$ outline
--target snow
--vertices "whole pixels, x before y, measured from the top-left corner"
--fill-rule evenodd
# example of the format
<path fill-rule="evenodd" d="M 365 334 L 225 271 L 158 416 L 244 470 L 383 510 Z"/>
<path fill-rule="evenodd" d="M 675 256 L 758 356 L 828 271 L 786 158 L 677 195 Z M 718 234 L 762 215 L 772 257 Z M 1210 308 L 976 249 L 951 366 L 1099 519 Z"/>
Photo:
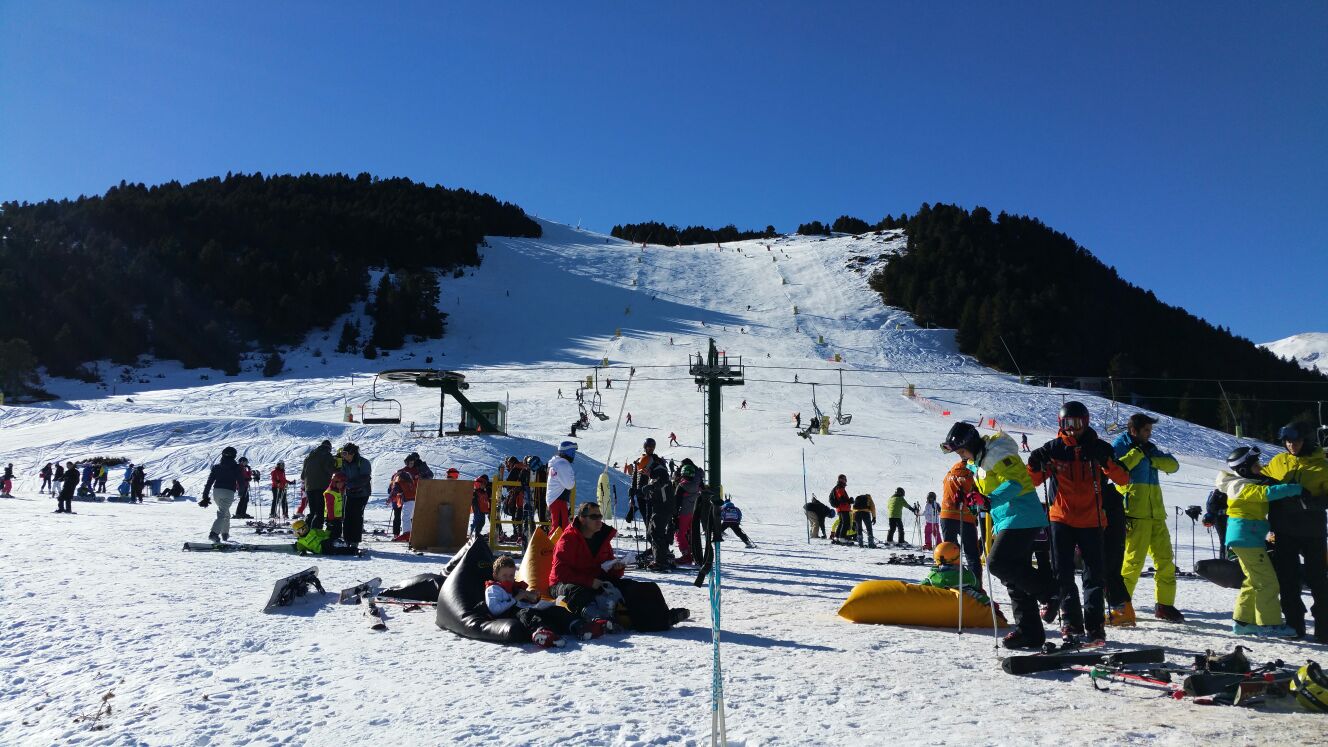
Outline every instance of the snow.
<path fill-rule="evenodd" d="M 709 740 L 710 642 L 707 593 L 681 574 L 655 576 L 671 605 L 691 608 L 693 620 L 665 634 L 621 634 L 552 651 L 472 642 L 437 629 L 432 616 L 390 608 L 389 632 L 372 632 L 360 609 L 307 598 L 280 615 L 260 612 L 274 580 L 315 563 L 329 591 L 378 575 L 388 581 L 443 567 L 448 556 L 416 556 L 395 543 L 371 543 L 367 559 L 180 552 L 182 542 L 204 540 L 213 513 L 191 503 L 75 504 L 76 516 L 52 515 L 50 498 L 38 495 L 36 472 L 44 462 L 112 454 L 146 465 L 150 477 L 179 477 L 193 496 L 223 445 L 235 445 L 265 472 L 280 458 L 293 468 L 320 439 L 354 440 L 373 463 L 375 497 L 367 518 L 382 525 L 387 478 L 406 453 L 418 450 L 437 471 L 454 465 L 467 477 L 492 469 L 506 454 L 549 456 L 577 414 L 571 394 L 597 362 L 605 413 L 632 412 L 632 428 L 598 420 L 579 436 L 578 493 L 591 496 L 602 466 L 634 456 L 643 438 L 676 432 L 683 446 L 660 449 L 666 457 L 702 456 L 702 400 L 686 366 L 710 336 L 747 365 L 745 387 L 727 390 L 723 410 L 725 488 L 742 508 L 756 549 L 726 543 L 723 648 L 729 738 L 734 744 L 1001 743 L 1307 743 L 1324 737 L 1321 720 L 1287 705 L 1268 711 L 1197 707 L 1122 684 L 1098 694 L 1083 677 L 1060 673 L 1018 678 L 1000 673 L 990 634 L 850 624 L 834 614 L 854 583 L 873 578 L 920 579 L 926 568 L 883 564 L 888 552 L 808 543 L 800 508 L 806 489 L 824 497 L 836 474 L 846 472 L 851 489 L 885 497 L 898 485 L 920 500 L 953 462 L 936 447 L 955 418 L 983 418 L 1037 443 L 1052 436 L 1063 397 L 1083 399 L 1104 432 L 1133 412 L 1081 392 L 1025 386 L 958 353 L 950 330 L 918 329 L 906 313 L 882 305 L 865 280 L 882 255 L 902 249 L 902 234 L 782 238 L 686 248 L 646 247 L 545 221 L 542 239 L 489 238 L 481 269 L 442 283 L 448 334 L 371 361 L 333 353 L 341 321 L 287 351 L 284 374 L 261 379 L 257 355 L 237 377 L 148 360 L 123 381 L 108 363 L 103 384 L 52 381 L 63 400 L 45 406 L 0 408 L 0 463 L 12 462 L 19 477 L 0 539 L 0 594 L 7 615 L 0 633 L 0 730 L 5 744 L 703 744 Z M 368 399 L 378 369 L 433 366 L 466 373 L 472 399 L 509 402 L 510 437 L 412 438 L 405 427 L 342 423 L 343 408 Z M 1109 634 L 1124 645 L 1161 644 L 1179 664 L 1193 652 L 1248 644 L 1258 659 L 1324 657 L 1320 645 L 1239 640 L 1228 633 L 1234 593 L 1195 579 L 1180 579 L 1178 603 L 1191 620 L 1181 627 L 1151 620 L 1152 580 L 1144 578 L 1136 593 L 1142 624 Z M 1163 481 L 1167 504 L 1200 504 L 1233 437 L 1163 416 L 1155 440 L 1178 454 L 1183 468 Z M 834 413 L 841 367 L 849 424 L 809 443 L 792 433 L 791 413 L 812 417 L 812 382 L 821 411 Z M 437 424 L 437 392 L 380 383 L 380 395 L 400 400 L 407 421 Z M 114 711 L 95 723 L 75 719 L 96 710 L 107 691 Z M 1180 565 L 1191 565 L 1191 529 L 1180 526 Z M 1201 526 L 1194 535 L 1195 557 L 1210 556 L 1210 540 Z M 626 481 L 615 470 L 615 482 L 625 505 Z M 449 428 L 460 415 L 449 403 Z"/>
<path fill-rule="evenodd" d="M 1316 370 L 1323 373 L 1328 373 L 1328 332 L 1307 332 L 1260 345 L 1281 357 L 1293 359 L 1303 367 L 1310 370 Z"/>

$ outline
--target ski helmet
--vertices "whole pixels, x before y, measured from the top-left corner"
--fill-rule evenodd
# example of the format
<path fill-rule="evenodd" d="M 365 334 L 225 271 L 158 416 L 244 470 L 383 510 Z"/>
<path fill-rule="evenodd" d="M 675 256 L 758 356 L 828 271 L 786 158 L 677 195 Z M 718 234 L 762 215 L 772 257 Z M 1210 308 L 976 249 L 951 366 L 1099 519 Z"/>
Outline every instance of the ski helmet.
<path fill-rule="evenodd" d="M 331 474 L 329 485 L 340 484 L 344 484 L 346 481 L 346 477 L 343 471 L 337 470 Z"/>
<path fill-rule="evenodd" d="M 564 441 L 560 443 L 557 452 L 558 454 L 570 459 L 577 453 L 578 447 L 576 443 L 572 441 Z"/>
<path fill-rule="evenodd" d="M 837 477 L 837 484 L 846 484 L 847 480 L 846 475 L 840 473 Z"/>
<path fill-rule="evenodd" d="M 643 444 L 643 448 L 654 448 L 656 445 L 655 439 L 651 438 L 646 438 Z"/>
<path fill-rule="evenodd" d="M 532 473 L 537 471 L 542 468 L 543 464 L 542 460 L 537 456 L 531 455 L 526 457 L 525 462 L 526 466 Z"/>
<path fill-rule="evenodd" d="M 1278 439 L 1283 442 L 1296 441 L 1305 441 L 1308 446 L 1316 445 L 1317 435 L 1312 427 L 1307 424 L 1300 422 L 1294 422 L 1284 426 L 1279 430 Z"/>
<path fill-rule="evenodd" d="M 982 450 L 982 439 L 975 426 L 966 422 L 960 421 L 953 425 L 941 445 L 943 451 L 949 453 L 962 449 L 974 454 Z"/>
<path fill-rule="evenodd" d="M 234 459 L 238 452 L 234 447 L 228 446 L 223 449 L 221 453 L 223 458 L 229 458 Z M 129 466 L 133 466 L 131 463 Z"/>
<path fill-rule="evenodd" d="M 1256 446 L 1241 446 L 1232 451 L 1227 458 L 1227 465 L 1237 474 L 1243 476 L 1247 475 L 1251 464 L 1257 464 L 1260 456 L 1260 449 Z"/>
<path fill-rule="evenodd" d="M 1058 413 L 1058 425 L 1062 430 L 1069 428 L 1087 427 L 1090 420 L 1089 412 L 1086 406 L 1078 401 L 1066 401 Z"/>
<path fill-rule="evenodd" d="M 1328 677 L 1317 663 L 1313 661 L 1309 661 L 1298 670 L 1290 682 L 1289 689 L 1299 703 L 1310 710 L 1322 712 L 1328 712 Z"/>
<path fill-rule="evenodd" d="M 292 530 L 297 537 L 302 537 L 306 535 L 308 531 L 307 525 L 304 519 L 298 518 L 292 522 L 291 527 Z"/>
<path fill-rule="evenodd" d="M 934 554 L 934 560 L 937 565 L 953 564 L 958 562 L 961 555 L 961 549 L 956 543 L 947 541 L 938 544 L 935 549 Z"/>

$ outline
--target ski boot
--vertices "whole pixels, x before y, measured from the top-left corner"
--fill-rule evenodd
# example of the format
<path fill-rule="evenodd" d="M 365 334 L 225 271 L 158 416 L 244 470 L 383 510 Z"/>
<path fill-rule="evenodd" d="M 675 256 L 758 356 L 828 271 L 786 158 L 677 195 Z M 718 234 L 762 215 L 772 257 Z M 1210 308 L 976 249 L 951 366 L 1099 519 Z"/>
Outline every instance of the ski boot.
<path fill-rule="evenodd" d="M 1154 617 L 1167 622 L 1182 623 L 1186 622 L 1184 616 L 1177 608 L 1172 605 L 1159 603 L 1155 605 Z"/>
<path fill-rule="evenodd" d="M 210 532 L 208 536 L 209 541 L 215 544 L 219 544 L 221 541 L 220 536 L 215 532 Z"/>
<path fill-rule="evenodd" d="M 1107 640 L 1104 627 L 1102 626 L 1088 628 L 1086 635 L 1086 645 L 1096 647 L 1105 645 Z"/>
<path fill-rule="evenodd" d="M 1053 597 L 1040 605 L 1040 616 L 1043 622 L 1047 624 L 1054 622 L 1059 614 L 1059 606 L 1060 602 L 1059 597 Z"/>
<path fill-rule="evenodd" d="M 672 608 L 670 611 L 670 626 L 673 626 L 690 619 L 690 611 L 686 608 Z"/>
<path fill-rule="evenodd" d="M 1005 635 L 1002 640 L 1002 644 L 1005 648 L 1011 649 L 1040 650 L 1045 642 L 1045 634 L 1039 635 L 1029 634 L 1016 628 L 1015 630 Z"/>
<path fill-rule="evenodd" d="M 531 637 L 532 642 L 544 648 L 561 647 L 565 647 L 565 641 L 554 631 L 546 627 L 541 627 L 534 632 Z"/>
<path fill-rule="evenodd" d="M 1136 618 L 1132 603 L 1128 602 L 1119 606 L 1111 607 L 1108 611 L 1106 625 L 1114 627 L 1136 627 Z"/>

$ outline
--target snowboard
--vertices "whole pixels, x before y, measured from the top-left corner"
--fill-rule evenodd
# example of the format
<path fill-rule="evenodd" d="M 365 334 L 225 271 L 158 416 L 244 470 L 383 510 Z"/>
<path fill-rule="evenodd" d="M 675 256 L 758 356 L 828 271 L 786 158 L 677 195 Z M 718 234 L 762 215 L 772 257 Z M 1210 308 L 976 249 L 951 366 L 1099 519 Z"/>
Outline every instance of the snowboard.
<path fill-rule="evenodd" d="M 367 581 L 342 590 L 339 595 L 339 604 L 358 604 L 364 596 L 372 596 L 381 585 L 381 578 L 375 577 Z"/>
<path fill-rule="evenodd" d="M 1198 561 L 1195 565 L 1195 572 L 1202 578 L 1225 588 L 1238 589 L 1243 585 L 1244 574 L 1238 562 L 1224 558 L 1212 558 Z"/>
<path fill-rule="evenodd" d="M 1076 665 L 1140 663 L 1159 663 L 1165 661 L 1165 649 L 1161 647 L 1149 647 L 1140 649 L 1111 651 L 1100 650 L 1059 652 L 1048 654 L 1017 655 L 1004 658 L 1001 663 L 1002 668 L 1007 674 L 1028 674 L 1061 669 Z"/>
<path fill-rule="evenodd" d="M 293 553 L 295 548 L 294 544 L 248 544 L 223 542 L 219 543 L 203 542 L 185 542 L 182 549 L 186 551 L 249 552 L 270 552 Z"/>
<path fill-rule="evenodd" d="M 309 586 L 315 587 L 319 593 L 326 593 L 317 575 L 318 571 L 317 566 L 313 566 L 307 569 L 278 580 L 275 584 L 268 601 L 264 608 L 263 612 L 271 612 L 278 607 L 290 606 L 295 598 L 305 596 Z"/>

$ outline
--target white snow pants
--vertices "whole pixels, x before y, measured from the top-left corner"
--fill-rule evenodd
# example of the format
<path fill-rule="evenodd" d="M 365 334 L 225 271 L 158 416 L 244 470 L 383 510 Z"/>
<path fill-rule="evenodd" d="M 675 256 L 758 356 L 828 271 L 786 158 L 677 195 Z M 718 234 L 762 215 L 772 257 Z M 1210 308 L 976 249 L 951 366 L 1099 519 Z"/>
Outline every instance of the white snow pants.
<path fill-rule="evenodd" d="M 415 500 L 403 502 L 401 517 L 402 532 L 406 534 L 410 533 L 412 528 Z"/>

